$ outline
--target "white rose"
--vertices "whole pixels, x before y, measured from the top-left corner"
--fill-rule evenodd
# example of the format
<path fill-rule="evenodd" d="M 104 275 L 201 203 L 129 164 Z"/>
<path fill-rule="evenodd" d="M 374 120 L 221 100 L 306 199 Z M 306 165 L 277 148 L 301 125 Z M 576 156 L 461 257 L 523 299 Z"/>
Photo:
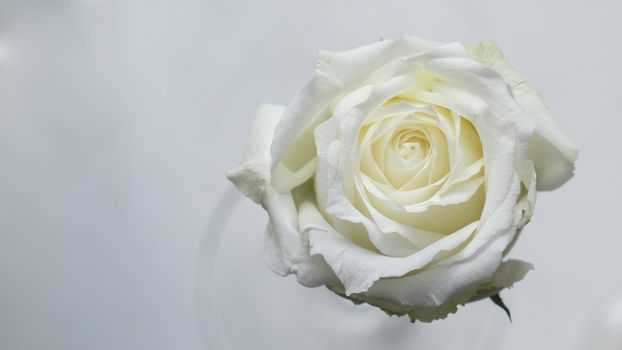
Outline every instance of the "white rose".
<path fill-rule="evenodd" d="M 432 321 L 456 310 L 456 305 L 495 294 L 522 278 L 532 266 L 524 261 L 502 260 L 533 213 L 537 189 L 555 189 L 572 176 L 577 150 L 553 119 L 542 100 L 510 66 L 492 42 L 465 47 L 458 43 L 441 44 L 412 37 L 401 37 L 342 52 L 321 52 L 314 78 L 297 94 L 287 108 L 267 104 L 260 107 L 242 164 L 228 175 L 241 191 L 266 209 L 270 218 L 265 237 L 265 259 L 272 270 L 282 276 L 294 273 L 301 284 L 311 287 L 326 285 L 332 290 L 355 301 L 373 304 L 392 314 L 409 314 L 412 320 Z"/>

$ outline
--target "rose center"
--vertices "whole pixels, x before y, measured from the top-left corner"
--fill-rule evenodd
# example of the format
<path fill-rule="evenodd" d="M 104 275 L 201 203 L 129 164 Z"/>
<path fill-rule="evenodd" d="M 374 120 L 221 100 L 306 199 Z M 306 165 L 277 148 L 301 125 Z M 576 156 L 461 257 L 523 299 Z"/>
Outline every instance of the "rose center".
<path fill-rule="evenodd" d="M 392 147 L 394 151 L 403 161 L 408 162 L 424 159 L 429 154 L 430 148 L 429 142 L 425 134 L 418 130 L 407 129 L 398 131 L 393 135 L 392 142 Z"/>

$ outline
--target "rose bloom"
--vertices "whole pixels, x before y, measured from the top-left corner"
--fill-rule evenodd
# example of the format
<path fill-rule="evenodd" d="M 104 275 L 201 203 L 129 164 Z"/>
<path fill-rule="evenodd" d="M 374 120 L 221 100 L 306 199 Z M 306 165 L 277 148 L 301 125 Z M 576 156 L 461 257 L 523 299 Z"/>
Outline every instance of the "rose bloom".
<path fill-rule="evenodd" d="M 339 52 L 321 51 L 314 78 L 296 94 L 289 106 L 264 105 L 259 109 L 242 164 L 227 175 L 244 194 L 264 207 L 270 216 L 265 236 L 265 258 L 271 270 L 280 275 L 296 274 L 299 283 L 311 287 L 325 285 L 334 292 L 355 301 L 377 306 L 390 314 L 409 315 L 412 320 L 432 321 L 455 311 L 458 305 L 493 295 L 523 278 L 532 265 L 523 261 L 503 260 L 533 213 L 537 190 L 552 190 L 571 178 L 578 152 L 569 138 L 564 134 L 537 93 L 529 87 L 523 78 L 509 65 L 494 42 L 465 46 L 459 43 L 436 43 L 409 36 Z"/>

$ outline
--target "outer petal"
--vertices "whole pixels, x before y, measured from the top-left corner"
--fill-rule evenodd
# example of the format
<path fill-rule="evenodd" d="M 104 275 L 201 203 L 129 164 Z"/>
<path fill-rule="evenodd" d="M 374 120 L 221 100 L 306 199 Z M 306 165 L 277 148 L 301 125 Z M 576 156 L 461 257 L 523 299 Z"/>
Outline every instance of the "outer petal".
<path fill-rule="evenodd" d="M 346 296 L 342 287 L 334 284 L 327 286 L 330 290 L 357 303 L 367 303 L 378 307 L 390 315 L 398 315 L 400 316 L 408 314 L 412 322 L 418 321 L 429 322 L 439 319 L 445 318 L 448 314 L 456 312 L 459 305 L 489 297 L 498 293 L 503 289 L 510 288 L 517 282 L 523 279 L 529 270 L 534 269 L 531 264 L 518 260 L 509 260 L 502 263 L 495 272 L 492 278 L 488 283 L 464 290 L 453 299 L 446 303 L 438 306 L 424 307 L 414 307 L 372 297 L 366 294 L 355 294 Z"/>
<path fill-rule="evenodd" d="M 510 288 L 517 282 L 521 281 L 529 271 L 534 269 L 533 265 L 527 262 L 519 260 L 510 259 L 501 264 L 493 276 L 490 282 L 478 290 L 478 294 L 469 301 L 473 301 L 494 295 L 498 293 L 503 289 Z"/>
<path fill-rule="evenodd" d="M 291 193 L 279 194 L 270 184 L 270 166 L 271 162 L 270 149 L 275 128 L 285 108 L 275 105 L 263 104 L 259 109 L 251 131 L 246 150 L 241 164 L 226 175 L 235 184 L 242 193 L 254 201 L 262 205 L 268 212 L 270 220 L 266 229 L 264 248 L 264 257 L 271 270 L 282 276 L 295 273 L 300 283 L 306 286 L 315 287 L 328 283 L 336 279 L 332 271 L 320 256 L 311 257 L 309 253 L 308 242 L 298 229 L 298 213 Z"/>
<path fill-rule="evenodd" d="M 553 118 L 545 103 L 536 91 L 529 86 L 525 80 L 509 63 L 504 57 L 498 46 L 492 41 L 467 46 L 469 53 L 476 59 L 499 72 L 509 85 L 516 100 L 536 123 L 536 128 L 530 147 L 530 157 L 534 160 L 537 177 L 537 190 L 551 190 L 560 186 L 573 176 L 574 164 L 578 155 L 578 149 Z"/>
<path fill-rule="evenodd" d="M 267 187 L 263 201 L 263 205 L 270 215 L 270 221 L 266 230 L 264 246 L 264 257 L 270 269 L 281 276 L 285 276 L 292 273 L 296 274 L 299 283 L 309 287 L 315 287 L 329 283 L 336 280 L 335 275 L 321 256 L 310 256 L 307 238 L 299 228 L 299 219 L 297 209 L 291 194 L 281 194 L 271 187 Z"/>
<path fill-rule="evenodd" d="M 392 277 L 400 277 L 410 272 L 424 267 L 433 262 L 435 258 L 445 253 L 450 252 L 458 247 L 469 238 L 477 226 L 477 222 L 468 225 L 454 234 L 445 237 L 412 255 L 405 257 L 390 257 L 358 246 L 337 232 L 324 220 L 316 207 L 309 203 L 305 203 L 300 209 L 301 217 L 300 224 L 303 231 L 308 233 L 311 246 L 311 253 L 322 255 L 345 287 L 346 295 L 365 291 L 381 278 Z"/>
<path fill-rule="evenodd" d="M 452 303 L 466 291 L 474 289 L 489 282 L 502 261 L 502 252 L 512 238 L 512 235 L 505 234 L 498 236 L 470 259 L 464 260 L 448 266 L 441 266 L 433 267 L 405 277 L 393 279 L 382 279 L 375 283 L 365 294 L 370 297 L 390 301 L 399 305 L 418 307 L 436 307 Z"/>
<path fill-rule="evenodd" d="M 271 163 L 270 152 L 270 146 L 272 142 L 274 131 L 277 124 L 286 107 L 276 105 L 266 104 L 262 104 L 258 110 L 254 121 L 241 164 L 229 172 L 227 176 L 237 187 L 244 195 L 257 203 L 260 203 L 270 178 L 270 167 Z"/>

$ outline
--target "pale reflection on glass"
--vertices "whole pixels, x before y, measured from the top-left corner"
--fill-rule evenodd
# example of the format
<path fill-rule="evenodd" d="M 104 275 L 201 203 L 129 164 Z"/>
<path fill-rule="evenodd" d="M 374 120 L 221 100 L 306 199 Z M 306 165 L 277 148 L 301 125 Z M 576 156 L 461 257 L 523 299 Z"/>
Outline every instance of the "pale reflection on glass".
<path fill-rule="evenodd" d="M 603 350 L 622 350 L 622 285 L 608 293 L 606 296 L 595 308 L 590 314 L 584 324 L 583 332 L 580 336 L 579 349 L 582 350 L 594 349 Z"/>
<path fill-rule="evenodd" d="M 283 278 L 272 273 L 263 260 L 263 231 L 268 218 L 262 210 L 231 188 L 223 196 L 217 209 L 212 214 L 202 246 L 197 295 L 198 299 L 199 321 L 206 348 L 212 350 L 264 349 L 269 350 L 291 349 L 304 350 L 356 348 L 360 350 L 441 348 L 488 349 L 502 349 L 511 325 L 506 316 L 491 303 L 485 301 L 469 304 L 444 320 L 428 324 L 423 323 L 411 324 L 407 318 L 389 317 L 378 309 L 365 305 L 356 305 L 333 294 L 323 287 L 313 289 L 303 287 L 296 282 L 294 277 Z"/>

